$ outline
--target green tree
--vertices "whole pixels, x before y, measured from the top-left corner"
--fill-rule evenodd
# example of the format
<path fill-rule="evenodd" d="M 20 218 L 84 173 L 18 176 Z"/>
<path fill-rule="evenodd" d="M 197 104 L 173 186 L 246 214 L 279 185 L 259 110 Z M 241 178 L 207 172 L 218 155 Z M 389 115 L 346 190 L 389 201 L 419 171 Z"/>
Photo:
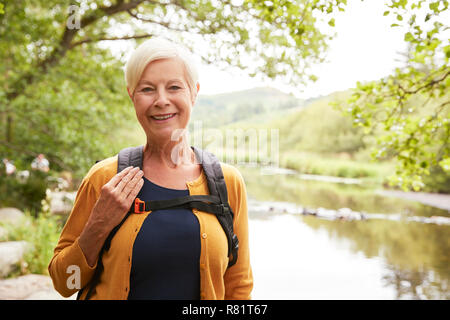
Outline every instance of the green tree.
<path fill-rule="evenodd" d="M 372 155 L 375 160 L 393 157 L 397 160 L 396 174 L 391 177 L 390 184 L 402 187 L 405 191 L 411 189 L 418 191 L 424 187 L 424 178 L 434 171 L 444 175 L 440 180 L 450 181 L 450 146 L 449 142 L 450 132 L 450 67 L 449 63 L 450 53 L 450 43 L 448 19 L 444 16 L 448 11 L 448 1 L 400 0 L 392 0 L 383 15 L 395 18 L 392 28 L 405 27 L 404 38 L 409 48 L 405 56 L 405 67 L 396 69 L 394 73 L 378 81 L 359 83 L 347 103 L 340 105 L 341 109 L 352 118 L 355 125 L 364 128 L 366 133 L 378 134 L 377 146 Z"/>
<path fill-rule="evenodd" d="M 142 0 L 89 1 L 33 0 L 6 0 L 0 7 L 0 124 L 0 152 L 19 162 L 42 152 L 46 154 L 54 166 L 82 173 L 97 159 L 118 151 L 120 143 L 114 129 L 123 124 L 132 114 L 126 93 L 121 69 L 123 61 L 112 56 L 108 50 L 101 46 L 101 42 L 127 40 L 139 42 L 156 34 L 164 34 L 182 41 L 205 61 L 221 66 L 232 66 L 244 69 L 251 75 L 261 74 L 274 79 L 281 78 L 290 83 L 303 83 L 315 77 L 309 72 L 309 66 L 322 60 L 329 38 L 316 27 L 320 14 L 324 18 L 335 10 L 344 10 L 346 0 L 327 1 L 323 0 L 301 1 L 274 0 L 270 1 L 247 0 L 243 1 L 185 0 L 148 1 Z M 208 50 L 198 49 L 192 39 L 193 36 L 208 42 Z M 250 59 L 255 67 L 247 66 Z"/>

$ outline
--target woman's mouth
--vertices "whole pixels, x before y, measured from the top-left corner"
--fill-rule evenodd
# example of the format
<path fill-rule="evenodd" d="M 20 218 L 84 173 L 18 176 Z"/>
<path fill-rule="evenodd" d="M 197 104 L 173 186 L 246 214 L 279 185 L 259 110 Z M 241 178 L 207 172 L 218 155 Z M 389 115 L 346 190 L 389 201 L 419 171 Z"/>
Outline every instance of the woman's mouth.
<path fill-rule="evenodd" d="M 175 113 L 171 113 L 169 114 L 165 114 L 155 115 L 151 116 L 152 119 L 158 122 L 162 122 L 167 121 L 174 117 L 177 114 Z"/>

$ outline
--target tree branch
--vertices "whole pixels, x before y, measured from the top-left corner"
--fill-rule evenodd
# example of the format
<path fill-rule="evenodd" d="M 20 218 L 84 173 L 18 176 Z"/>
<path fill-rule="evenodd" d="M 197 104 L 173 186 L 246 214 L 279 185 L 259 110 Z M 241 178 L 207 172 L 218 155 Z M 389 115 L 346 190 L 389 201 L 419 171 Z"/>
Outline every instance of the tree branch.
<path fill-rule="evenodd" d="M 145 34 L 143 35 L 138 35 L 121 37 L 103 38 L 94 39 L 88 38 L 72 43 L 70 49 L 72 49 L 72 48 L 80 45 L 86 43 L 102 41 L 107 41 L 124 40 L 137 39 L 153 37 L 155 35 L 151 34 Z"/>
<path fill-rule="evenodd" d="M 127 10 L 127 13 L 134 18 L 143 22 L 144 22 L 161 25 L 162 26 L 168 29 L 181 32 L 188 32 L 188 30 L 186 29 L 181 29 L 174 27 L 170 26 L 170 23 L 160 21 L 156 21 L 151 19 L 140 17 L 139 18 L 138 14 L 134 14 L 131 10 Z"/>
<path fill-rule="evenodd" d="M 426 83 L 419 87 L 414 90 L 407 90 L 402 87 L 399 85 L 400 88 L 404 93 L 412 95 L 417 93 L 422 90 L 429 87 L 432 87 L 437 84 L 443 81 L 449 76 L 450 76 L 450 68 L 445 75 L 439 79 L 434 79 L 427 83 Z"/>
<path fill-rule="evenodd" d="M 116 3 L 108 7 L 102 6 L 95 10 L 81 19 L 80 24 L 80 29 L 75 29 L 68 28 L 67 24 L 65 25 L 64 32 L 61 39 L 52 52 L 47 58 L 38 63 L 35 69 L 40 70 L 37 72 L 30 72 L 24 75 L 15 83 L 13 85 L 14 90 L 7 93 L 6 97 L 10 102 L 20 95 L 23 88 L 33 82 L 37 73 L 41 74 L 47 72 L 47 70 L 57 64 L 64 57 L 68 50 L 71 50 L 74 46 L 71 44 L 77 32 L 105 16 L 111 16 L 134 8 L 147 0 L 138 0 L 127 2 L 122 1 L 124 0 L 120 0 Z"/>
<path fill-rule="evenodd" d="M 34 157 L 38 155 L 39 153 L 34 152 L 24 148 L 22 148 L 13 144 L 8 142 L 9 141 L 1 140 L 0 139 L 0 144 L 12 149 L 16 150 L 22 153 L 27 154 Z"/>

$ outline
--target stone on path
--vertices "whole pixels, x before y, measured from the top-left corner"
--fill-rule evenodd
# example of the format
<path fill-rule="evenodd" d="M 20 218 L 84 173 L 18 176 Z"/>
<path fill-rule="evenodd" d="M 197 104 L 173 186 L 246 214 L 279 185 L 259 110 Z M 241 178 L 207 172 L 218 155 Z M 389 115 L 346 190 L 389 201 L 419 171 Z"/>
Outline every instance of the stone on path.
<path fill-rule="evenodd" d="M 70 213 L 71 210 L 76 196 L 76 192 L 70 192 L 60 191 L 58 192 L 51 192 L 50 199 L 51 197 L 50 206 L 50 211 L 54 214 L 66 214 Z"/>
<path fill-rule="evenodd" d="M 6 242 L 0 242 L 0 278 L 6 277 L 11 271 L 13 271 L 17 264 L 21 261 L 24 254 L 26 250 L 29 245 L 26 241 L 10 241 Z"/>
<path fill-rule="evenodd" d="M 0 280 L 0 300 L 57 300 L 68 299 L 73 300 L 76 298 L 76 294 L 68 298 L 62 297 L 53 287 L 52 281 L 49 276 L 34 274 L 30 274 L 15 278 Z"/>
<path fill-rule="evenodd" d="M 15 224 L 19 223 L 25 215 L 22 211 L 16 208 L 1 208 L 0 211 L 0 222 L 5 222 Z"/>

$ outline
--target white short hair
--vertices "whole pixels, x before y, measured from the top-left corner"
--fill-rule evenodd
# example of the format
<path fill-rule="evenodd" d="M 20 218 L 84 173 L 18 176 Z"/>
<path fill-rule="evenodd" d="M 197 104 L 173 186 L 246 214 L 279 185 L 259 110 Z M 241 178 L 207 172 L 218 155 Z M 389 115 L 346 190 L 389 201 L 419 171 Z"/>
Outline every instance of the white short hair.
<path fill-rule="evenodd" d="M 195 89 L 198 81 L 198 74 L 196 66 L 191 56 L 185 48 L 171 41 L 162 38 L 154 37 L 144 42 L 135 49 L 126 63 L 124 71 L 126 84 L 132 94 L 133 94 L 145 68 L 151 62 L 157 60 L 176 57 L 181 59 L 185 67 L 187 80 L 192 96 L 195 97 L 197 92 Z"/>

